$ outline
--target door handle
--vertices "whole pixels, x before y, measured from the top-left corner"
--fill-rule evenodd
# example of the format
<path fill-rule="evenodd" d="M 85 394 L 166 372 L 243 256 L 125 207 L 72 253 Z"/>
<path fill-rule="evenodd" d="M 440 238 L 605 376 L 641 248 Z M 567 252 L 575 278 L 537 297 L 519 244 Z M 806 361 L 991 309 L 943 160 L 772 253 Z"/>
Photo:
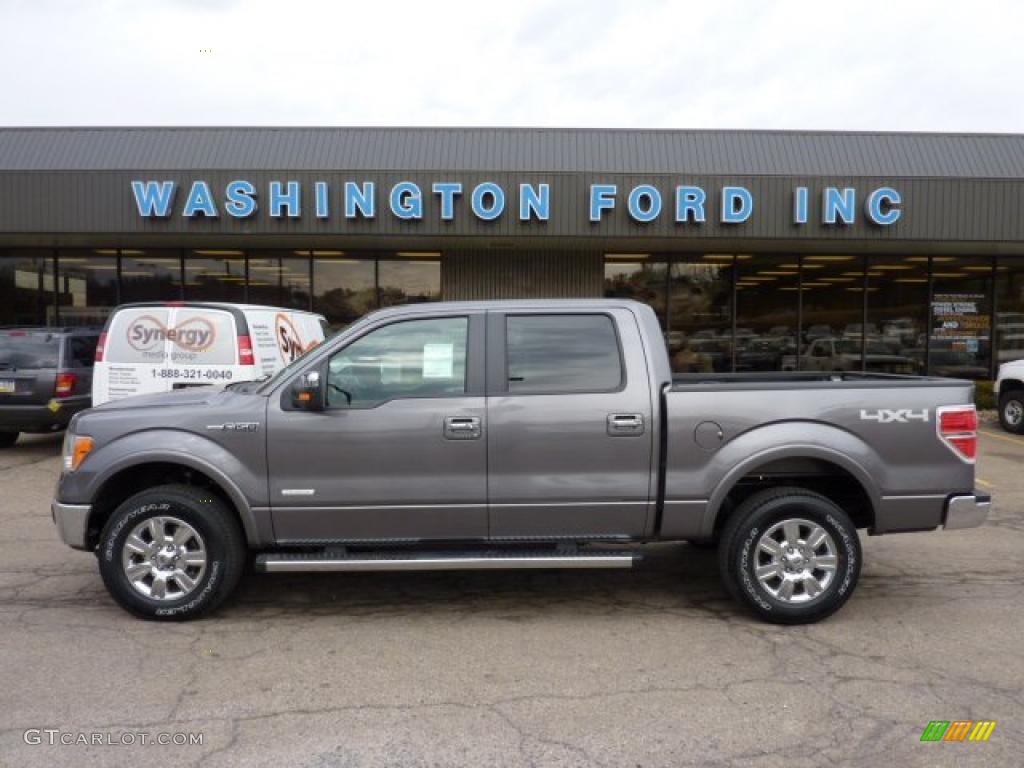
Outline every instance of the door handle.
<path fill-rule="evenodd" d="M 444 418 L 444 438 L 452 440 L 472 440 L 481 438 L 481 419 L 478 417 L 457 417 L 452 416 Z"/>
<path fill-rule="evenodd" d="M 616 413 L 607 415 L 607 434 L 610 436 L 631 436 L 642 435 L 645 430 L 644 418 L 642 414 L 628 413 Z"/>

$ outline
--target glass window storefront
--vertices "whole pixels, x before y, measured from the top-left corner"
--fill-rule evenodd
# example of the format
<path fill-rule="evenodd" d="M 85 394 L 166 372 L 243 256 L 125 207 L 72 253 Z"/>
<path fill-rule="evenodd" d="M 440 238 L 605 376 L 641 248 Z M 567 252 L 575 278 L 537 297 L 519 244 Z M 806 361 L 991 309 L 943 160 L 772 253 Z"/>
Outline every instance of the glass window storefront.
<path fill-rule="evenodd" d="M 54 299 L 54 261 L 51 252 L 38 250 L 0 250 L 0 325 L 43 325 L 56 323 Z"/>
<path fill-rule="evenodd" d="M 235 250 L 194 250 L 186 252 L 184 264 L 185 277 L 184 288 L 185 299 L 196 301 L 224 301 L 236 303 L 246 302 L 246 265 L 243 251 Z"/>
<path fill-rule="evenodd" d="M 118 304 L 118 267 L 116 251 L 79 249 L 58 251 L 59 270 L 57 284 L 58 321 L 61 325 L 80 326 L 98 326 L 103 324 L 112 308 Z"/>
<path fill-rule="evenodd" d="M 799 327 L 798 308 L 798 296 L 800 289 L 799 265 L 794 257 L 785 255 L 752 256 L 744 254 L 737 256 L 735 352 L 735 370 L 740 372 L 793 370 L 796 366 L 796 340 Z"/>
<path fill-rule="evenodd" d="M 684 256 L 673 259 L 669 271 L 668 294 L 668 329 L 666 337 L 673 369 L 678 372 L 724 372 L 732 370 L 733 359 L 732 328 L 732 310 L 734 257 L 730 255 L 709 254 L 695 257 Z"/>
<path fill-rule="evenodd" d="M 310 260 L 308 256 L 297 255 L 295 251 L 267 252 L 257 252 L 253 251 L 248 260 L 248 303 L 300 309 L 308 309 L 310 305 Z"/>
<path fill-rule="evenodd" d="M 342 328 L 378 306 L 376 283 L 376 259 L 348 258 L 339 251 L 337 255 L 328 253 L 318 253 L 312 257 L 313 271 L 313 310 L 325 316 L 332 329 Z"/>
<path fill-rule="evenodd" d="M 120 250 L 120 299 L 121 303 L 182 299 L 181 258 L 181 251 L 169 249 Z"/>
<path fill-rule="evenodd" d="M 995 328 L 997 351 L 996 364 L 1024 358 L 1024 258 L 1016 257 L 1000 257 L 996 265 L 994 294 L 996 299 Z"/>
<path fill-rule="evenodd" d="M 870 371 L 924 374 L 926 370 L 929 283 L 928 272 L 928 256 L 871 256 L 867 260 L 866 302 L 868 335 L 865 362 L 865 368 Z"/>
<path fill-rule="evenodd" d="M 655 310 L 663 330 L 673 369 L 680 372 L 807 370 L 860 370 L 933 374 L 975 379 L 989 379 L 998 363 L 1024 357 L 1024 257 L 927 256 L 917 255 L 616 253 L 604 256 L 604 296 L 642 300 Z M 117 303 L 190 299 L 259 303 L 318 311 L 337 329 L 384 305 L 440 300 L 442 260 L 440 253 L 282 249 L 216 250 L 215 249 L 0 249 L 0 325 L 100 325 Z"/>

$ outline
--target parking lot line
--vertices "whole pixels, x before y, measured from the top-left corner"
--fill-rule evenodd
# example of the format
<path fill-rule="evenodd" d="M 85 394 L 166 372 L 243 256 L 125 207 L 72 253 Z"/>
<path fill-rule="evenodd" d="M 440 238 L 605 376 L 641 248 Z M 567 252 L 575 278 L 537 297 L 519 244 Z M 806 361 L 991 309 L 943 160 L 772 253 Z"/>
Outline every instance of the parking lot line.
<path fill-rule="evenodd" d="M 1019 446 L 1024 447 L 1024 439 L 1017 438 L 1015 437 L 986 429 L 980 429 L 979 432 L 985 435 L 1012 443 L 1016 444 Z"/>

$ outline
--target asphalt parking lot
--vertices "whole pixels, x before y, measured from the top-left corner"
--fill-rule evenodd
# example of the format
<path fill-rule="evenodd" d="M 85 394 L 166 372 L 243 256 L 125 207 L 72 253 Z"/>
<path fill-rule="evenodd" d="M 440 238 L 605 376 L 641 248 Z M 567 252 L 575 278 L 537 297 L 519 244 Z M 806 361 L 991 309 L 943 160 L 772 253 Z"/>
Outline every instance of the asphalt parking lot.
<path fill-rule="evenodd" d="M 47 508 L 58 469 L 59 437 L 29 438 L 0 455 L 0 764 L 7 766 L 97 765 L 440 766 L 598 765 L 621 766 L 1021 765 L 1024 730 L 1024 440 L 989 428 L 983 437 L 978 482 L 998 498 L 993 515 L 981 530 L 867 538 L 860 590 L 839 614 L 818 626 L 782 628 L 757 623 L 732 604 L 719 586 L 713 554 L 682 545 L 661 547 L 634 572 L 249 575 L 237 597 L 211 619 L 177 626 L 134 620 L 108 600 L 91 554 L 69 551 L 58 540 Z M 91 745 L 27 744 L 25 729 L 49 729 L 121 739 L 125 734 L 202 733 L 202 745 Z M 997 720 L 987 743 L 920 743 L 929 720 Z"/>

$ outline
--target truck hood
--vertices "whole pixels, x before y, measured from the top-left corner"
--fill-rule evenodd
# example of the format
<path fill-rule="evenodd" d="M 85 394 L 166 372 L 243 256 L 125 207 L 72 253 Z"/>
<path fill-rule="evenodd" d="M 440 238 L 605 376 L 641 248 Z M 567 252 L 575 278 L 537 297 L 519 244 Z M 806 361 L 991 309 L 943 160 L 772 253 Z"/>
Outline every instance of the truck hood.
<path fill-rule="evenodd" d="M 215 402 L 224 391 L 214 386 L 203 386 L 201 387 L 191 387 L 170 392 L 146 395 L 138 395 L 111 401 L 93 408 L 93 412 L 104 412 L 145 408 L 184 406 L 204 406 Z"/>

